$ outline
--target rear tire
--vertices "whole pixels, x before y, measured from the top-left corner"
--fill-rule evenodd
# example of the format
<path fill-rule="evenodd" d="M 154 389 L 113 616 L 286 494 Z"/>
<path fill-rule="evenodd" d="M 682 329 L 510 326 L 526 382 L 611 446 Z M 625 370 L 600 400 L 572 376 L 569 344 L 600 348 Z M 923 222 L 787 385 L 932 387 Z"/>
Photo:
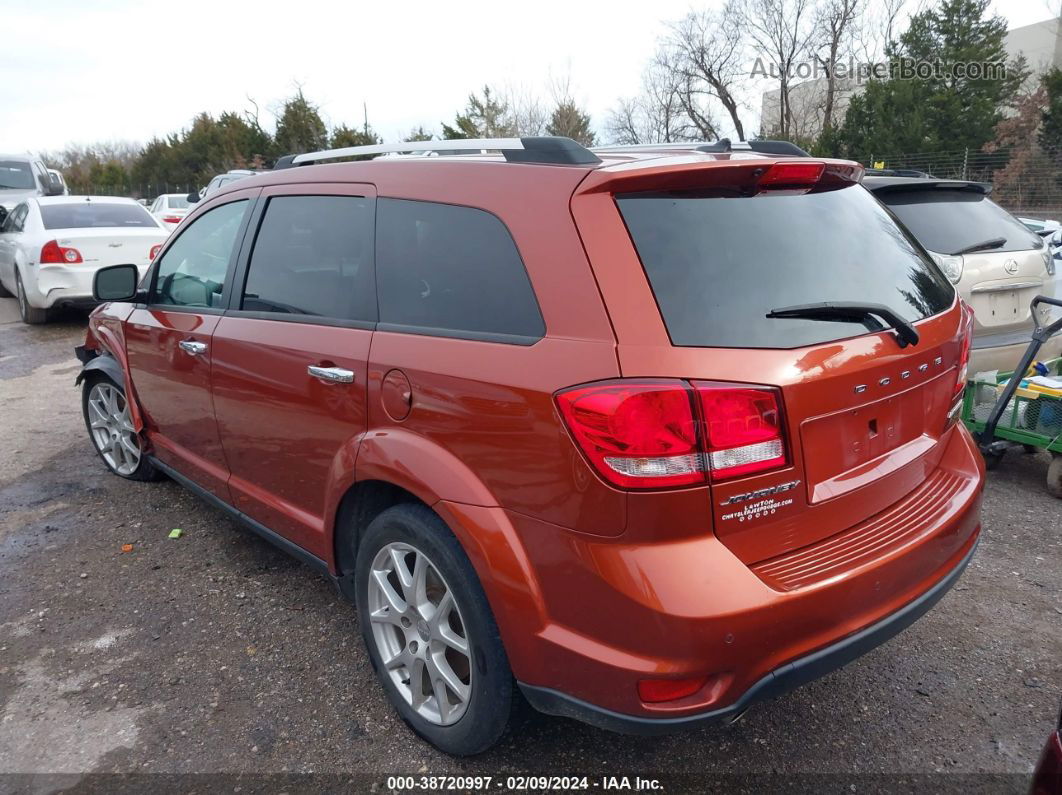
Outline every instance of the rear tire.
<path fill-rule="evenodd" d="M 16 297 L 18 301 L 21 319 L 25 323 L 31 325 L 37 325 L 46 323 L 48 318 L 48 310 L 31 306 L 25 294 L 21 277 L 18 271 L 15 271 L 16 293 Z"/>
<path fill-rule="evenodd" d="M 82 400 L 83 414 L 89 437 L 96 451 L 111 473 L 130 480 L 143 481 L 154 481 L 162 478 L 162 474 L 150 462 L 145 452 L 141 436 L 133 429 L 123 387 L 102 373 L 90 373 L 83 382 Z"/>
<path fill-rule="evenodd" d="M 461 546 L 438 515 L 422 504 L 399 504 L 384 511 L 371 522 L 359 546 L 355 571 L 355 586 L 360 628 L 373 666 L 394 708 L 415 733 L 446 753 L 463 756 L 481 753 L 497 743 L 506 731 L 516 699 L 513 678 L 492 612 L 476 575 Z"/>
<path fill-rule="evenodd" d="M 1062 455 L 1055 453 L 1048 468 L 1046 487 L 1049 493 L 1056 498 L 1062 498 Z"/>

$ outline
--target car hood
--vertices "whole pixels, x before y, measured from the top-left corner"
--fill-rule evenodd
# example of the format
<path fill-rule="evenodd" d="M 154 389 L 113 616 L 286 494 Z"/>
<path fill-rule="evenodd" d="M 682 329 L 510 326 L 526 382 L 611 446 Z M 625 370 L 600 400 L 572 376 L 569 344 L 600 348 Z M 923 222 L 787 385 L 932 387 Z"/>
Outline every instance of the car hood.
<path fill-rule="evenodd" d="M 9 211 L 25 199 L 38 195 L 36 191 L 31 189 L 0 189 L 0 205 Z"/>

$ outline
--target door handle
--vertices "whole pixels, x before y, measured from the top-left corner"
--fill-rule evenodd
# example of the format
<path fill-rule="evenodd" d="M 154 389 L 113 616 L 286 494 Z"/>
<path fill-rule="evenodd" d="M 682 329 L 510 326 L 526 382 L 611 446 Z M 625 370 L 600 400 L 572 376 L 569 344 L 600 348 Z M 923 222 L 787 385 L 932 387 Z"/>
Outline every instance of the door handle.
<path fill-rule="evenodd" d="M 191 340 L 179 341 L 179 347 L 187 353 L 194 356 L 207 352 L 207 344 Z"/>
<path fill-rule="evenodd" d="M 337 367 L 327 367 L 308 365 L 308 374 L 317 378 L 327 383 L 352 383 L 354 380 L 354 372 L 349 370 Z"/>

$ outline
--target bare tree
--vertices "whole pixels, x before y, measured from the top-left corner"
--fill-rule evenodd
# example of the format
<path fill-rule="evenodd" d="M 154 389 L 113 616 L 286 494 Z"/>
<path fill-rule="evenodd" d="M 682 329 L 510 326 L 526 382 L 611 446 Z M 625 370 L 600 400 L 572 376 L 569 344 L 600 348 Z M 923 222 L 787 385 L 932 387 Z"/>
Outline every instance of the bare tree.
<path fill-rule="evenodd" d="M 740 117 L 740 105 L 734 93 L 735 86 L 742 77 L 746 39 L 735 0 L 731 0 L 721 11 L 692 11 L 682 19 L 669 25 L 670 30 L 656 59 L 660 67 L 678 74 L 677 93 L 685 113 L 704 139 L 718 137 L 717 126 L 711 119 L 710 107 L 715 102 L 720 103 L 729 117 L 739 139 L 745 139 L 744 126 Z"/>
<path fill-rule="evenodd" d="M 840 59 L 844 50 L 848 49 L 856 16 L 863 10 L 864 0 L 825 0 L 816 8 L 815 30 L 816 58 L 825 71 L 826 79 L 822 113 L 822 131 L 832 128 L 838 88 L 836 65 Z"/>
<path fill-rule="evenodd" d="M 523 85 L 509 84 L 502 95 L 508 108 L 509 126 L 520 136 L 538 136 L 543 134 L 549 115 L 542 103 L 532 90 Z"/>
<path fill-rule="evenodd" d="M 812 32 L 812 0 L 742 0 L 741 13 L 751 39 L 755 46 L 773 61 L 772 70 L 779 84 L 779 112 L 777 133 L 785 139 L 791 135 L 793 115 L 790 99 L 790 90 L 794 69 L 807 54 Z"/>
<path fill-rule="evenodd" d="M 610 112 L 605 125 L 607 138 L 614 144 L 669 143 L 702 139 L 703 135 L 687 115 L 680 96 L 680 79 L 676 72 L 670 69 L 657 58 L 647 66 L 642 78 L 642 90 L 637 96 L 620 100 Z"/>

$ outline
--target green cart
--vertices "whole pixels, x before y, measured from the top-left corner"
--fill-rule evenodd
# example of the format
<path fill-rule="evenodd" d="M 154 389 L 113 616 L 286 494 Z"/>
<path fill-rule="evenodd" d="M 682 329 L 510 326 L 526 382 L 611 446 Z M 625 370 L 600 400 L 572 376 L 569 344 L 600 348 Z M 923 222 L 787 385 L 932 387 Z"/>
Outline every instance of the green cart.
<path fill-rule="evenodd" d="M 1035 327 L 1031 342 L 1013 373 L 999 373 L 995 384 L 969 380 L 964 395 L 962 418 L 977 439 L 988 468 L 992 469 L 999 464 L 1008 448 L 1018 443 L 1028 450 L 1043 449 L 1053 454 L 1047 478 L 1048 492 L 1062 499 L 1062 398 L 1022 385 L 1024 378 L 1013 378 L 1014 373 L 1027 373 L 1043 343 L 1062 328 L 1062 319 L 1043 327 L 1037 309 L 1039 304 L 1047 304 L 1062 307 L 1062 301 L 1038 295 L 1031 304 Z M 1044 362 L 1050 377 L 1062 377 L 1062 358 Z"/>

